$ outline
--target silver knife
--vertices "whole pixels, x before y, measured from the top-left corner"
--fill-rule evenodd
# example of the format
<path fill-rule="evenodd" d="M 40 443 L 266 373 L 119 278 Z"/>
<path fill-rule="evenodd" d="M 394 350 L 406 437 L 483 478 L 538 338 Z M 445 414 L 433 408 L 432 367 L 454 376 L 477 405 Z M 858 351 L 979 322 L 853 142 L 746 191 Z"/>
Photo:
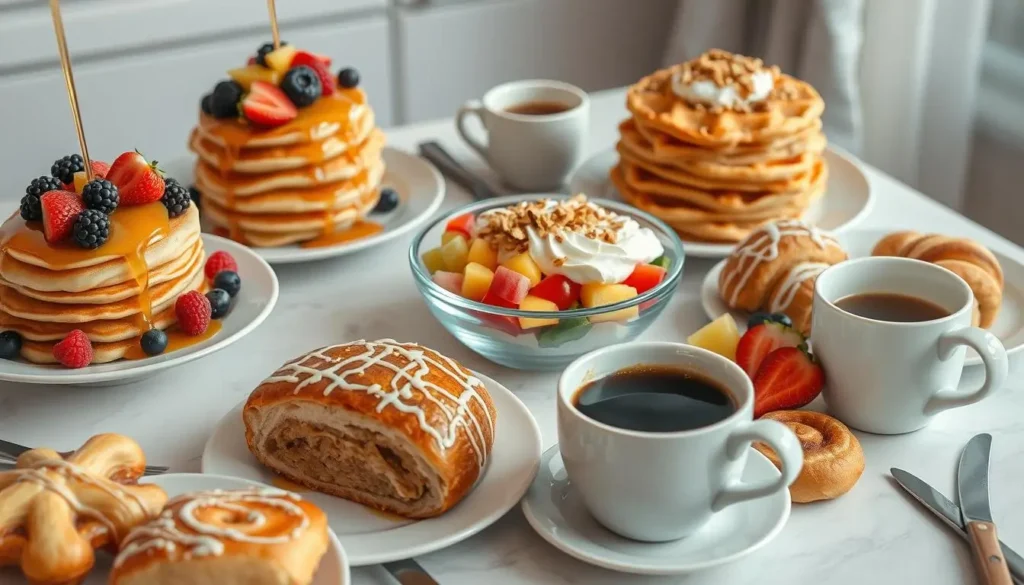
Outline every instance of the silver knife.
<path fill-rule="evenodd" d="M 439 585 L 414 559 L 406 559 L 389 563 L 384 563 L 382 566 L 402 585 Z"/>
<path fill-rule="evenodd" d="M 962 537 L 968 539 L 967 534 L 965 530 L 960 510 L 958 506 L 918 477 L 904 470 L 897 468 L 891 468 L 890 472 L 899 485 L 916 500 L 942 520 Z M 1018 583 L 1024 585 L 1024 559 L 1004 543 L 1000 542 L 1001 547 L 1014 580 Z"/>
<path fill-rule="evenodd" d="M 974 560 L 980 581 L 986 585 L 1012 585 L 1006 561 L 999 544 L 996 527 L 992 519 L 989 498 L 989 477 L 990 455 L 992 436 L 986 433 L 974 436 L 967 444 L 961 455 L 957 476 L 958 493 L 962 518 L 974 556 Z"/>

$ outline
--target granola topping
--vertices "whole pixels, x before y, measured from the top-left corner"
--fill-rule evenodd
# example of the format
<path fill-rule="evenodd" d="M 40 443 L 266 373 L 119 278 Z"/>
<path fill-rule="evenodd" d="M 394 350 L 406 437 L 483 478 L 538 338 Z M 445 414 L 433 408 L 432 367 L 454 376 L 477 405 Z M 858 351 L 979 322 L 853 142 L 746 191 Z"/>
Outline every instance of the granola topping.
<path fill-rule="evenodd" d="M 672 89 L 675 94 L 702 110 L 717 112 L 726 110 L 749 111 L 770 97 L 784 99 L 791 96 L 792 90 L 776 83 L 780 76 L 779 67 L 765 65 L 762 60 L 734 54 L 718 49 L 712 49 L 697 58 L 681 65 L 672 78 Z"/>
<path fill-rule="evenodd" d="M 552 236 L 558 244 L 564 242 L 566 233 L 576 233 L 591 239 L 611 244 L 618 243 L 618 233 L 629 218 L 623 217 L 590 203 L 582 193 L 569 199 L 560 201 L 546 200 L 524 201 L 516 205 L 483 213 L 478 218 L 477 236 L 486 240 L 498 250 L 522 253 L 528 250 L 530 241 L 527 229 L 532 227 L 538 237 Z"/>

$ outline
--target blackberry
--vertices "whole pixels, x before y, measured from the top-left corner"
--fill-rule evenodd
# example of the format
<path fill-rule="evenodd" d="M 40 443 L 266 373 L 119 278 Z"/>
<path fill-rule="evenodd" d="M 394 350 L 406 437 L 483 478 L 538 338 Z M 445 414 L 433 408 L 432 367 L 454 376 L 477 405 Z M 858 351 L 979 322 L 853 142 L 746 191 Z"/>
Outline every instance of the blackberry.
<path fill-rule="evenodd" d="M 108 215 L 96 209 L 87 209 L 78 215 L 73 228 L 73 236 L 75 241 L 81 248 L 94 249 L 104 244 L 109 237 L 110 221 Z"/>
<path fill-rule="evenodd" d="M 177 217 L 185 213 L 191 204 L 191 199 L 189 191 L 176 180 L 171 177 L 165 180 L 165 188 L 162 196 L 161 201 L 167 209 L 171 218 Z"/>
<path fill-rule="evenodd" d="M 213 108 L 212 101 L 213 97 L 212 93 L 203 96 L 201 100 L 201 109 L 205 114 L 209 115 L 213 115 Z"/>
<path fill-rule="evenodd" d="M 212 114 L 218 118 L 233 118 L 238 116 L 238 104 L 242 97 L 243 93 L 243 89 L 237 82 L 230 80 L 225 80 L 220 82 L 215 86 L 210 103 Z"/>
<path fill-rule="evenodd" d="M 290 69 L 285 75 L 280 85 L 282 90 L 297 107 L 305 107 L 314 103 L 322 95 L 322 84 L 316 72 L 309 66 L 301 65 Z"/>
<path fill-rule="evenodd" d="M 10 330 L 0 333 L 0 359 L 5 359 L 12 360 L 16 358 L 20 355 L 22 344 L 22 337 L 17 331 Z"/>
<path fill-rule="evenodd" d="M 400 201 L 400 197 L 395 189 L 389 187 L 381 189 L 379 200 L 373 210 L 374 213 L 385 213 L 394 210 L 398 205 Z"/>
<path fill-rule="evenodd" d="M 262 45 L 258 50 L 256 56 L 256 63 L 267 68 L 267 64 L 265 60 L 266 55 L 274 50 L 274 46 L 272 42 Z M 282 40 L 279 45 L 284 46 L 288 44 L 288 43 Z"/>
<path fill-rule="evenodd" d="M 228 270 L 222 270 L 215 275 L 213 282 L 214 288 L 221 289 L 228 293 L 232 297 L 236 296 L 240 290 L 241 286 L 241 280 L 239 276 L 236 272 Z"/>
<path fill-rule="evenodd" d="M 83 158 L 78 154 L 71 154 L 55 161 L 51 167 L 51 175 L 65 184 L 72 184 L 74 179 L 74 173 L 85 170 Z"/>
<path fill-rule="evenodd" d="M 211 305 L 211 318 L 215 319 L 219 319 L 225 316 L 230 308 L 231 297 L 224 289 L 214 288 L 205 294 Z"/>
<path fill-rule="evenodd" d="M 337 79 L 340 87 L 349 89 L 357 87 L 360 81 L 360 76 L 358 72 L 355 68 L 349 67 L 339 71 Z"/>
<path fill-rule="evenodd" d="M 108 215 L 116 209 L 119 203 L 119 195 L 118 188 L 111 182 L 105 179 L 94 179 L 85 185 L 82 190 L 82 196 L 83 202 L 86 208 L 100 211 Z"/>
<path fill-rule="evenodd" d="M 32 180 L 26 189 L 26 193 L 21 200 L 20 212 L 23 219 L 27 221 L 40 221 L 42 217 L 40 198 L 44 193 L 54 190 L 63 190 L 63 185 L 58 178 L 42 176 Z"/>
<path fill-rule="evenodd" d="M 159 329 L 154 328 L 147 331 L 143 334 L 140 341 L 140 345 L 144 353 L 149 356 L 159 355 L 165 351 L 168 344 L 168 338 L 165 332 Z"/>

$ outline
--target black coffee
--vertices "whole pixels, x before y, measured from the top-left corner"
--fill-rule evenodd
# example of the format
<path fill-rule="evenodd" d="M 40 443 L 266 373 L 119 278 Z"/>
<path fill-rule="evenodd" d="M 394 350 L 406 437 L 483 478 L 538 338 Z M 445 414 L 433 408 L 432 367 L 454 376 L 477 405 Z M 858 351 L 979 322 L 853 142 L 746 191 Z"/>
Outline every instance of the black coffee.
<path fill-rule="evenodd" d="M 938 305 L 927 300 L 912 296 L 893 293 L 863 293 L 842 298 L 835 302 L 836 306 L 850 313 L 873 320 L 893 322 L 918 322 L 929 321 L 943 318 L 949 315 L 949 311 Z"/>
<path fill-rule="evenodd" d="M 579 389 L 573 399 L 573 403 L 582 414 L 599 422 L 623 429 L 648 432 L 671 432 L 695 429 L 713 424 L 730 416 L 737 408 L 728 392 L 718 384 L 698 374 L 684 369 L 665 366 L 643 365 L 621 370 L 603 378 L 590 382 Z"/>
<path fill-rule="evenodd" d="M 532 101 L 511 106 L 506 109 L 507 112 L 522 115 L 550 115 L 570 110 L 571 106 L 560 102 L 548 101 Z"/>

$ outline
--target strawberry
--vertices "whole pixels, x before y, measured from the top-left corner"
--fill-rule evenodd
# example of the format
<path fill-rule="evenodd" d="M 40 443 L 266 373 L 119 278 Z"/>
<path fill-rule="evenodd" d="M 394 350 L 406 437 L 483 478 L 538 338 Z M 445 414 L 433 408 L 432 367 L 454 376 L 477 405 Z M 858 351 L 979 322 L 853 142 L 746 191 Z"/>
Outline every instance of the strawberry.
<path fill-rule="evenodd" d="M 335 89 L 335 82 L 334 77 L 328 67 L 330 63 L 325 63 L 323 57 L 315 54 L 304 51 L 298 51 L 293 58 L 289 67 L 292 68 L 303 65 L 310 67 L 317 75 L 321 81 L 322 89 L 322 95 L 331 95 Z"/>
<path fill-rule="evenodd" d="M 747 330 L 740 340 L 737 347 L 735 361 L 752 379 L 757 372 L 761 363 L 769 353 L 779 348 L 788 347 L 796 347 L 805 343 L 805 339 L 799 332 L 778 323 L 763 323 Z"/>
<path fill-rule="evenodd" d="M 249 93 L 245 95 L 240 104 L 243 116 L 255 125 L 270 127 L 279 126 L 296 118 L 298 111 L 287 95 L 276 86 L 262 81 L 255 81 L 251 84 Z"/>
<path fill-rule="evenodd" d="M 79 329 L 75 329 L 66 335 L 61 341 L 54 345 L 52 352 L 55 359 L 61 364 L 69 368 L 82 368 L 88 366 L 92 361 L 94 356 L 91 342 L 83 331 Z"/>
<path fill-rule="evenodd" d="M 183 294 L 178 297 L 175 304 L 175 313 L 178 320 L 178 327 L 186 334 L 192 336 L 200 335 L 205 332 L 210 323 L 212 311 L 211 303 L 207 297 L 198 291 L 193 290 Z"/>
<path fill-rule="evenodd" d="M 238 266 L 234 258 L 228 252 L 222 251 L 217 251 L 209 256 L 206 262 L 204 270 L 206 276 L 209 281 L 213 281 L 214 278 L 219 272 L 227 270 L 237 272 Z"/>
<path fill-rule="evenodd" d="M 753 379 L 755 392 L 754 417 L 757 418 L 768 412 L 779 410 L 797 409 L 813 401 L 820 393 L 824 385 L 825 377 L 823 370 L 804 347 L 783 347 L 773 351 L 767 355 Z"/>
<path fill-rule="evenodd" d="M 107 172 L 105 178 L 118 187 L 120 206 L 134 206 L 148 204 L 159 200 L 163 195 L 165 187 L 162 171 L 158 168 L 156 162 L 149 163 L 138 150 L 122 153 L 116 160 Z"/>
<path fill-rule="evenodd" d="M 69 238 L 72 234 L 75 222 L 79 214 L 86 209 L 80 196 L 75 193 L 67 191 L 49 191 L 41 196 L 40 201 L 44 235 L 47 242 L 52 243 L 59 242 Z"/>

